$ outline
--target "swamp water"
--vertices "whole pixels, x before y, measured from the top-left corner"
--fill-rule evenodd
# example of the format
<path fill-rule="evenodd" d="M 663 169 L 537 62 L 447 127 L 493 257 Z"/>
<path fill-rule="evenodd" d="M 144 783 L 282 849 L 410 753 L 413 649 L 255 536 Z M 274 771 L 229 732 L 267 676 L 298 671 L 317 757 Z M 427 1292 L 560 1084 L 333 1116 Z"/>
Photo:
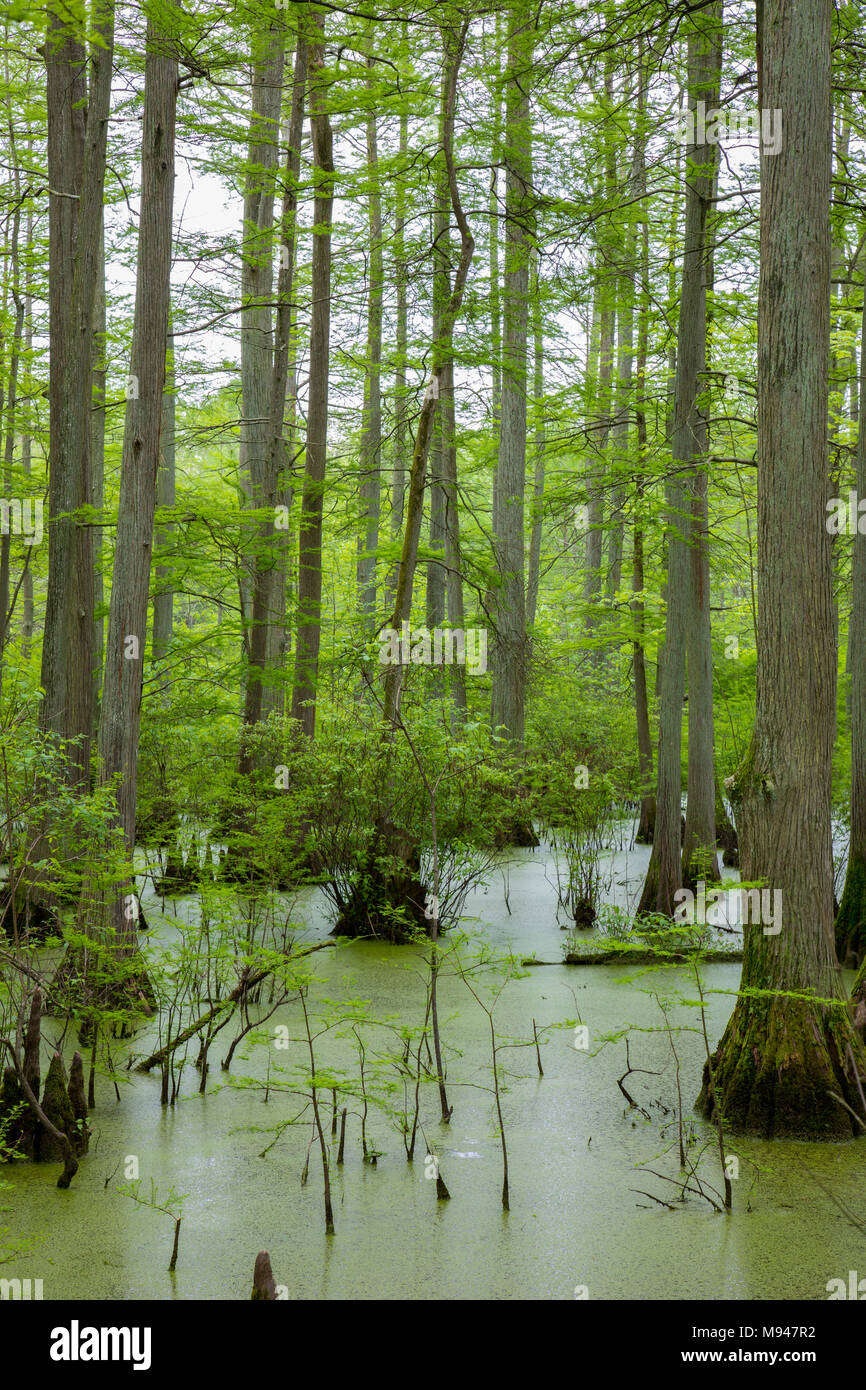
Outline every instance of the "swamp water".
<path fill-rule="evenodd" d="M 866 1273 L 866 1238 L 833 1199 L 866 1221 L 866 1142 L 823 1145 L 729 1139 L 726 1148 L 740 1158 L 731 1216 L 718 1214 L 699 1196 L 677 1203 L 678 1188 L 646 1170 L 677 1180 L 675 1069 L 656 996 L 668 1000 L 679 1053 L 685 1117 L 703 1180 L 722 1187 L 714 1130 L 692 1115 L 704 1054 L 697 1009 L 695 979 L 688 969 L 550 965 L 534 967 L 506 986 L 495 1012 L 498 1035 L 530 1040 L 533 1017 L 540 1028 L 578 1018 L 590 1031 L 590 1052 L 575 1049 L 573 1027 L 553 1028 L 542 1047 L 543 1080 L 531 1046 L 501 1051 L 512 1210 L 500 1209 L 502 1164 L 491 1085 L 488 1020 L 461 980 L 445 973 L 440 980 L 440 1015 L 453 1121 L 441 1126 L 434 1086 L 422 1087 L 422 1121 L 452 1198 L 438 1204 L 420 1134 L 413 1164 L 406 1163 L 401 1136 L 385 1114 L 370 1105 L 368 1141 L 381 1154 L 375 1167 L 362 1161 L 357 1113 L 349 1115 L 344 1166 L 331 1168 L 336 1235 L 325 1236 L 320 1161 L 312 1146 L 307 1184 L 300 1183 L 311 1132 L 310 1110 L 274 1141 L 273 1127 L 302 1112 L 305 1099 L 276 1089 L 291 1069 L 304 1067 L 304 1048 L 274 1049 L 273 1027 L 282 1024 L 298 1039 L 303 1019 L 296 1003 L 279 1009 L 265 1024 L 272 1045 L 245 1039 L 234 1057 L 231 1084 L 219 1065 L 236 1030 L 232 1022 L 212 1047 L 208 1094 L 199 1096 L 193 1044 L 175 1107 L 160 1107 L 157 1073 L 121 1080 L 119 1105 L 107 1077 L 98 1077 L 90 1148 L 69 1191 L 57 1190 L 55 1165 L 6 1164 L 0 1173 L 0 1240 L 35 1237 L 31 1252 L 0 1266 L 1 1277 L 42 1279 L 45 1299 L 249 1299 L 255 1252 L 269 1249 L 276 1281 L 292 1299 L 573 1299 L 582 1285 L 591 1299 L 827 1299 L 827 1280 Z M 494 947 L 557 962 L 565 939 L 555 920 L 556 891 L 549 853 L 514 851 L 505 881 L 499 875 L 467 901 L 468 927 Z M 411 948 L 343 942 L 312 956 L 311 1012 L 324 1000 L 367 1000 L 371 1016 L 419 1025 L 424 1013 L 424 954 Z M 161 1198 L 171 1185 L 185 1197 L 176 1272 L 167 1273 L 174 1222 L 117 1194 L 127 1155 L 137 1156 L 144 1195 L 154 1179 Z M 715 964 L 702 968 L 712 1045 L 725 1026 L 739 978 L 739 964 Z M 642 879 L 648 850 L 615 855 L 613 901 L 621 901 Z M 330 1038 L 317 1044 L 317 1064 L 358 1075 L 354 1040 Z M 630 1065 L 662 1074 L 632 1074 L 623 1084 L 651 1118 L 629 1109 L 616 1083 L 626 1070 L 624 1039 L 598 1049 L 602 1038 L 630 1026 Z M 306 939 L 326 936 L 319 893 L 307 893 L 294 906 Z M 397 1050 L 387 1031 L 366 1025 L 367 1067 L 375 1070 L 377 1054 Z M 158 899 L 142 895 L 153 937 L 171 938 L 172 927 L 158 923 Z M 154 1030 L 142 1029 L 131 1044 L 141 1056 L 155 1043 Z M 264 1082 L 270 1057 L 271 1095 L 241 1079 Z M 330 1094 L 321 1094 L 330 1137 Z M 636 1189 L 675 1204 L 670 1211 Z M 193 899 L 174 906 L 189 917 Z"/>

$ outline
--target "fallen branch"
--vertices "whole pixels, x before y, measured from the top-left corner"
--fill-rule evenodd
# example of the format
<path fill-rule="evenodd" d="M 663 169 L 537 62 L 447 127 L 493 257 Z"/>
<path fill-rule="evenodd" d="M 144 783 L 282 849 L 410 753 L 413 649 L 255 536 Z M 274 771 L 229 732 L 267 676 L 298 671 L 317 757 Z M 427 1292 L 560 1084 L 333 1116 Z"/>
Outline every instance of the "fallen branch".
<path fill-rule="evenodd" d="M 246 993 L 270 975 L 276 967 L 270 966 L 252 974 L 244 975 L 231 993 L 183 1031 L 175 1038 L 134 1067 L 136 1071 L 145 1073 L 166 1060 L 175 1050 L 204 1028 L 222 1012 L 238 1003 Z M 334 948 L 335 942 L 324 942 L 304 949 L 286 958 L 290 962 L 322 949 Z"/>

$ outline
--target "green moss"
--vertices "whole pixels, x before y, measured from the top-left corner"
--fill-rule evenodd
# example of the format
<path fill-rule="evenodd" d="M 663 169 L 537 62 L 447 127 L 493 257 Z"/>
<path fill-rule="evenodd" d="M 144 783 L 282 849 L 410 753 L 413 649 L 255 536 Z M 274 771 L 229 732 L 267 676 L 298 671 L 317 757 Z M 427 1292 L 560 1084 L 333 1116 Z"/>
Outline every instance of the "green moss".
<path fill-rule="evenodd" d="M 74 1146 L 77 1141 L 78 1133 L 75 1117 L 68 1095 L 66 1071 L 60 1053 L 55 1053 L 51 1060 L 44 1086 L 41 1104 L 46 1117 L 56 1128 L 66 1135 Z M 63 1147 L 58 1139 L 41 1125 L 38 1131 L 35 1157 L 42 1162 L 64 1161 L 65 1156 Z"/>
<path fill-rule="evenodd" d="M 849 1114 L 829 1093 L 836 1092 L 858 1113 L 862 1110 L 853 1076 L 849 1076 L 848 1050 L 851 1046 L 860 1069 L 866 1068 L 866 1058 L 846 1019 L 829 1019 L 805 1002 L 782 998 L 773 1001 L 740 999 L 712 1062 L 715 1090 L 725 1129 L 766 1139 L 848 1140 L 862 1132 Z M 710 1120 L 716 1112 L 711 1099 L 707 1066 L 696 1108 Z"/>

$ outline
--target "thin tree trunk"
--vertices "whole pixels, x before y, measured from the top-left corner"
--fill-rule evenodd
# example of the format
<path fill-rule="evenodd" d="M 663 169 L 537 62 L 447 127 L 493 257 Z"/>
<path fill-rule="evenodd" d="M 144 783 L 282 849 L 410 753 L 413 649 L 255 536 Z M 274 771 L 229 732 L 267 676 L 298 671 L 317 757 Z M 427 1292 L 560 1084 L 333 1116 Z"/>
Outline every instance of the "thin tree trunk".
<path fill-rule="evenodd" d="M 603 497 L 605 462 L 611 426 L 611 402 L 616 315 L 616 281 L 613 264 L 616 256 L 617 234 L 608 227 L 599 238 L 597 260 L 598 345 L 599 360 L 597 384 L 598 423 L 590 444 L 594 459 L 587 470 L 588 512 L 584 585 L 585 623 L 586 636 L 592 639 L 597 633 L 602 585 L 603 533 L 604 516 Z M 614 95 L 612 50 L 607 49 L 604 62 L 605 115 L 604 200 L 609 209 L 615 196 L 616 174 L 616 151 L 612 129 Z M 595 646 L 590 648 L 590 657 L 594 664 L 600 660 L 600 650 Z"/>
<path fill-rule="evenodd" d="M 541 300 L 539 264 L 537 253 L 534 257 L 535 269 L 532 308 L 534 351 L 533 390 L 534 445 L 534 469 L 532 511 L 532 523 L 529 554 L 526 605 L 527 630 L 531 633 L 535 625 L 540 578 L 545 470 L 546 439 L 544 397 L 544 324 Z"/>
<path fill-rule="evenodd" d="M 437 179 L 433 245 L 432 336 L 434 341 L 439 341 L 450 292 L 450 225 L 447 178 L 444 160 L 440 159 Z M 429 550 L 444 555 L 446 544 L 445 535 L 446 509 L 443 411 L 441 407 L 434 417 L 428 470 L 430 502 L 429 531 Z M 427 565 L 426 582 L 426 622 L 429 629 L 435 628 L 443 622 L 446 610 L 446 572 L 441 564 L 431 560 Z M 443 376 L 440 389 L 444 389 L 445 376 L 450 370 L 451 343 L 442 342 Z M 443 73 L 440 104 L 440 146 L 445 115 L 446 91 Z"/>
<path fill-rule="evenodd" d="M 292 713 L 310 739 L 314 736 L 321 628 L 323 492 L 326 472 L 329 381 L 331 235 L 334 177 L 331 124 L 327 111 L 327 84 L 323 76 L 324 58 L 324 20 L 321 14 L 309 12 L 308 39 L 309 104 L 316 175 L 311 292 L 312 303 L 306 445 L 306 465 L 299 532 L 298 619 Z"/>
<path fill-rule="evenodd" d="M 92 405 L 90 435 L 90 503 L 96 513 L 101 514 L 104 503 L 104 480 L 106 417 L 107 341 L 104 227 L 104 212 L 100 210 L 97 283 L 94 305 L 92 340 Z M 93 693 L 92 702 L 93 734 L 96 738 L 104 659 L 105 620 L 101 612 L 105 600 L 103 572 L 103 528 L 96 524 L 92 529 L 94 578 Z"/>
<path fill-rule="evenodd" d="M 398 632 L 410 615 L 424 498 L 427 463 L 433 420 L 440 394 L 444 367 L 443 344 L 449 343 L 462 302 L 475 244 L 461 203 L 453 158 L 453 135 L 458 77 L 464 50 L 468 24 L 466 20 L 460 30 L 444 30 L 446 80 L 446 98 L 442 137 L 452 211 L 461 237 L 461 252 L 449 301 L 443 316 L 439 338 L 432 343 L 432 371 L 421 409 L 415 439 L 406 505 L 402 553 L 398 570 L 391 626 Z M 399 663 L 386 667 L 383 701 L 384 730 L 387 737 L 392 732 L 398 711 L 404 668 Z"/>
<path fill-rule="evenodd" d="M 11 495 L 16 423 L 18 375 L 24 328 L 25 303 L 21 293 L 19 246 L 20 224 L 20 178 L 13 140 L 10 151 L 14 165 L 15 211 L 12 217 L 11 232 L 6 250 L 9 266 L 11 295 L 15 310 L 15 315 L 10 348 L 5 421 L 5 445 L 3 463 L 3 495 Z M 4 657 L 14 603 L 9 605 L 11 534 L 7 526 L 0 542 L 0 693 L 2 688 Z"/>
<path fill-rule="evenodd" d="M 634 630 L 633 657 L 636 721 L 641 789 L 640 811 L 636 839 L 637 843 L 651 843 L 654 837 L 656 812 L 655 792 L 653 782 L 653 755 L 649 716 L 645 653 L 644 563 L 643 470 L 647 447 L 646 404 L 646 369 L 648 346 L 650 281 L 649 276 L 649 234 L 646 198 L 645 131 L 644 127 L 647 74 L 644 69 L 643 45 L 640 45 L 638 57 L 638 135 L 635 148 L 635 195 L 639 199 L 640 235 L 640 292 L 637 353 L 635 378 L 636 394 L 635 410 L 638 469 L 635 478 L 635 514 L 633 530 L 633 592 L 632 609 Z"/>
<path fill-rule="evenodd" d="M 287 486 L 284 424 L 292 334 L 292 301 L 296 247 L 296 218 L 303 117 L 303 95 L 307 77 L 308 49 L 305 35 L 300 32 L 295 53 L 290 124 L 281 215 L 281 252 L 278 278 L 275 345 L 271 360 L 263 444 L 265 457 L 258 475 L 259 503 L 268 510 L 259 530 L 259 548 L 254 571 L 252 619 L 249 648 L 249 662 L 243 718 L 245 731 L 255 726 L 267 712 L 264 672 L 268 659 L 269 640 L 281 629 L 273 617 L 285 608 L 285 569 L 276 551 L 275 509 Z M 249 773 L 254 763 L 252 745 L 245 733 L 241 747 L 240 770 Z M 275 598 L 277 584 L 282 588 L 282 604 Z M 277 707 L 272 699 L 269 708 Z"/>
<path fill-rule="evenodd" d="M 626 479 L 631 477 L 632 470 L 628 452 L 630 423 L 634 345 L 634 298 L 635 294 L 637 231 L 634 220 L 635 208 L 626 211 L 628 220 L 624 241 L 622 270 L 619 279 L 619 303 L 617 320 L 618 352 L 616 385 L 617 405 L 612 435 L 612 510 L 608 546 L 608 562 L 605 587 L 607 598 L 613 600 L 619 591 L 621 583 L 625 528 Z M 638 123 L 635 131 L 629 187 L 631 197 L 636 195 L 640 172 L 643 165 L 643 143 L 645 139 L 640 88 L 642 77 L 638 71 Z"/>
<path fill-rule="evenodd" d="M 500 286 L 500 219 L 502 215 L 499 196 L 499 166 L 502 159 L 502 129 L 503 109 L 500 53 L 502 49 L 502 10 L 496 9 L 495 17 L 494 60 L 496 65 L 493 77 L 493 102 L 491 148 L 491 173 L 488 205 L 489 215 L 490 339 L 491 386 L 491 413 L 494 436 L 498 438 L 501 410 L 502 370 L 502 332 Z M 493 512 L 493 528 L 496 533 L 498 523 L 496 485 L 494 477 Z"/>
<path fill-rule="evenodd" d="M 166 381 L 163 395 L 162 420 L 160 440 L 160 460 L 157 478 L 157 507 L 173 508 L 175 504 L 176 470 L 176 388 L 173 357 L 173 336 L 169 330 L 167 345 Z M 153 621 L 152 660 L 156 664 L 165 661 L 173 634 L 174 593 L 171 578 L 172 568 L 164 564 L 157 564 L 155 572 L 155 590 L 153 600 Z M 155 534 L 155 548 L 159 551 L 169 546 L 175 530 L 174 523 L 168 522 L 157 527 Z"/>
<path fill-rule="evenodd" d="M 453 334 L 446 348 L 449 359 L 443 372 L 441 409 L 445 500 L 445 531 L 447 576 L 446 585 L 448 622 L 452 630 L 464 630 L 465 618 L 460 530 L 453 358 Z M 464 665 L 456 664 L 451 667 L 450 685 L 453 704 L 452 711 L 452 723 L 455 728 L 465 720 L 467 712 L 466 670 Z"/>
<path fill-rule="evenodd" d="M 527 387 L 527 347 L 529 312 L 529 266 L 534 228 L 530 110 L 528 93 L 534 41 L 531 10 L 524 0 L 516 0 L 509 11 L 508 74 L 505 101 L 506 220 L 503 313 L 502 404 L 497 467 L 499 517 L 493 545 L 500 583 L 495 602 L 495 633 L 490 722 L 520 750 L 524 740 L 526 660 L 524 505 L 526 465 Z"/>
<path fill-rule="evenodd" d="M 688 739 L 687 804 L 682 850 L 682 882 L 694 887 L 698 880 L 718 882 L 720 875 L 716 845 L 716 826 L 713 682 L 713 663 L 711 630 L 708 491 L 709 481 L 706 459 L 708 448 L 707 406 L 696 402 L 695 450 L 700 450 L 702 460 L 687 478 L 687 497 L 690 510 L 687 607 Z M 703 266 L 704 280 L 702 324 L 699 328 L 697 379 L 697 392 L 705 398 L 708 390 L 707 357 L 708 319 L 707 296 L 713 289 L 713 231 L 705 225 Z M 719 105 L 723 47 L 723 13 L 721 2 L 705 11 L 704 26 L 708 35 L 712 33 L 715 50 L 711 56 L 704 99 L 707 109 Z M 708 198 L 715 194 L 717 159 L 713 158 Z"/>
<path fill-rule="evenodd" d="M 100 777 L 104 786 L 116 786 L 116 814 L 130 861 L 134 846 L 138 751 L 154 520 L 165 383 L 173 239 L 174 140 L 179 67 L 168 26 L 174 27 L 179 11 L 169 3 L 147 19 L 144 107 L 141 155 L 141 205 L 130 374 L 135 389 L 127 404 L 122 451 L 117 535 L 107 633 L 105 678 L 99 726 Z M 118 885 L 111 906 L 111 922 L 127 952 L 134 947 L 136 914 L 129 909 L 127 885 Z"/>
<path fill-rule="evenodd" d="M 244 205 L 241 282 L 241 352 L 242 410 L 239 456 L 241 486 L 247 505 L 262 513 L 256 523 L 244 529 L 255 538 L 255 550 L 249 572 L 244 573 L 242 588 L 246 619 L 244 648 L 248 663 L 243 714 L 244 725 L 259 722 L 271 610 L 271 594 L 275 578 L 273 538 L 275 486 L 269 474 L 271 393 L 273 370 L 273 315 L 270 301 L 273 289 L 273 220 L 286 35 L 284 19 L 275 15 L 267 29 L 253 33 L 251 58 L 252 98 Z M 284 401 L 280 402 L 281 422 Z"/>
<path fill-rule="evenodd" d="M 397 545 L 402 534 L 409 437 L 407 414 L 407 346 L 408 332 L 406 251 L 405 242 L 405 217 L 406 199 L 405 174 L 408 155 L 408 116 L 405 112 L 400 115 L 399 149 L 400 173 L 396 180 L 395 189 L 394 272 L 396 285 L 395 357 L 394 376 L 394 455 L 391 506 L 391 542 Z M 387 587 L 387 604 L 392 604 L 395 590 L 398 564 L 396 559 L 390 572 Z"/>
<path fill-rule="evenodd" d="M 379 181 L 378 139 L 377 120 L 373 104 L 375 64 L 371 50 L 367 57 L 367 81 L 369 106 L 366 122 L 366 145 L 368 176 L 370 183 L 368 208 L 369 230 L 369 271 L 366 360 L 360 466 L 361 531 L 358 542 L 357 579 L 359 609 L 364 627 L 372 632 L 376 601 L 376 556 L 379 536 L 382 429 L 381 393 L 381 372 L 384 280 L 381 197 Z M 368 41 L 372 45 L 372 24 Z"/>
<path fill-rule="evenodd" d="M 672 443 L 673 474 L 667 489 L 668 523 L 667 609 L 661 687 L 656 825 L 651 856 L 638 910 L 674 914 L 674 896 L 682 882 L 681 840 L 681 741 L 690 574 L 688 478 L 706 450 L 706 414 L 698 399 L 704 387 L 706 324 L 705 264 L 707 215 L 714 184 L 716 145 L 695 146 L 686 163 L 686 220 L 677 346 L 675 416 Z M 718 90 L 721 0 L 714 0 L 695 20 L 689 35 L 689 105 L 692 110 Z"/>
<path fill-rule="evenodd" d="M 25 559 L 25 567 L 22 579 L 22 657 L 29 661 L 34 628 L 34 600 L 32 567 L 29 554 Z M 24 357 L 27 386 L 26 396 L 30 394 L 31 362 L 33 329 L 32 316 L 32 272 L 28 258 L 24 275 L 25 320 L 24 335 Z M 21 460 L 22 474 L 25 480 L 25 490 L 29 493 L 32 464 L 32 424 L 29 411 L 22 425 L 22 449 Z M 33 241 L 33 212 L 28 209 L 26 224 L 26 241 L 29 249 Z M 28 142 L 28 159 L 32 157 L 32 147 Z"/>

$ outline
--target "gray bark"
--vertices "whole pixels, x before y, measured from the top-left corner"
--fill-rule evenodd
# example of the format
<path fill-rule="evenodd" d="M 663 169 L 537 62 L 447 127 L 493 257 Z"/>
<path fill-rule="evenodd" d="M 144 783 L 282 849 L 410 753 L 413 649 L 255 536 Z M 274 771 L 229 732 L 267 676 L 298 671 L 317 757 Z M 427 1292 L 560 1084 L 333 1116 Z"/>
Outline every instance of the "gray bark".
<path fill-rule="evenodd" d="M 109 0 L 93 13 L 93 29 L 102 36 L 102 46 L 94 45 L 90 57 L 92 77 L 87 108 L 86 57 L 81 38 L 65 7 L 50 8 L 45 49 L 48 101 L 49 238 L 50 435 L 48 581 L 42 658 L 40 728 L 69 742 L 64 756 L 70 783 L 87 786 L 89 779 L 94 660 L 93 543 L 91 527 L 79 524 L 75 514 L 91 501 L 89 438 L 92 401 L 92 351 L 93 312 L 97 285 L 113 51 L 114 9 Z"/>
<path fill-rule="evenodd" d="M 506 215 L 503 307 L 502 405 L 497 466 L 498 521 L 494 541 L 499 584 L 495 597 L 495 636 L 493 658 L 491 721 L 494 729 L 504 728 L 505 736 L 520 749 L 524 738 L 526 663 L 524 508 L 526 464 L 527 388 L 527 348 L 529 309 L 529 265 L 534 232 L 530 110 L 528 94 L 533 47 L 532 16 L 525 0 L 516 0 L 509 13 L 508 73 L 505 100 L 504 158 L 506 166 Z"/>
<path fill-rule="evenodd" d="M 117 534 L 106 643 L 106 662 L 98 741 L 102 784 L 116 787 L 116 816 L 130 858 L 134 847 L 138 751 L 152 551 L 170 307 L 170 276 L 172 259 L 175 120 L 178 84 L 178 62 L 163 26 L 177 15 L 173 5 L 147 18 L 144 106 L 141 155 L 141 194 L 135 300 L 130 371 L 136 390 L 127 403 L 122 452 Z M 112 925 L 127 945 L 135 942 L 135 915 L 123 909 L 126 886 L 120 885 L 111 906 Z"/>
<path fill-rule="evenodd" d="M 107 369 L 104 213 L 100 210 L 97 283 L 94 306 L 92 352 L 92 404 L 90 438 L 90 454 L 89 501 L 94 510 L 101 513 L 104 503 L 104 476 L 106 413 L 105 400 Z M 105 621 L 101 611 L 105 600 L 103 572 L 103 528 L 96 524 L 92 529 L 94 575 L 93 702 L 94 736 L 96 732 L 104 656 Z"/>
<path fill-rule="evenodd" d="M 734 782 L 743 876 L 781 894 L 782 930 L 768 935 L 759 924 L 746 928 L 741 990 L 700 1099 L 704 1111 L 722 1110 L 727 1128 L 778 1138 L 849 1139 L 863 1110 L 857 1077 L 866 1070 L 866 1053 L 851 1024 L 834 955 L 831 811 L 837 663 L 833 627 L 831 546 L 826 526 L 829 314 L 832 5 L 829 0 L 763 0 L 759 7 L 758 98 L 760 109 L 783 109 L 787 131 L 779 152 L 761 157 L 761 252 L 758 323 L 758 593 L 756 721 L 752 744 Z M 822 1006 L 795 993 L 837 1002 Z M 831 1093 L 857 1112 L 853 1118 Z"/>
<path fill-rule="evenodd" d="M 358 542 L 357 578 L 359 610 L 365 628 L 372 630 L 376 601 L 376 555 L 379 537 L 382 428 L 381 392 L 381 372 L 384 280 L 381 199 L 379 175 L 377 118 L 372 103 L 374 64 L 372 53 L 367 54 L 368 93 L 371 103 L 366 120 L 366 152 L 370 188 L 368 205 L 369 255 L 366 362 L 360 458 L 360 489 L 361 531 Z"/>
<path fill-rule="evenodd" d="M 443 345 L 449 343 L 462 302 L 475 244 L 461 202 L 453 158 L 453 136 L 458 78 L 469 21 L 465 21 L 460 31 L 446 30 L 444 36 L 446 78 L 445 85 L 446 97 L 441 141 L 446 166 L 451 207 L 461 238 L 461 250 L 450 297 L 443 316 L 439 338 L 433 340 L 431 378 L 423 400 L 416 433 L 406 501 L 403 543 L 397 578 L 391 626 L 398 631 L 410 615 L 424 500 L 427 465 L 433 422 L 440 396 L 444 368 Z M 386 667 L 383 698 L 384 731 L 388 737 L 397 721 L 404 668 L 397 663 Z"/>
<path fill-rule="evenodd" d="M 691 556 L 688 542 L 691 522 L 687 483 L 706 450 L 706 416 L 699 399 L 705 362 L 706 322 L 706 221 L 713 190 L 717 145 L 692 146 L 686 162 L 686 213 L 676 366 L 675 410 L 671 452 L 674 471 L 667 489 L 668 534 L 667 608 L 661 686 L 656 825 L 651 856 L 638 910 L 674 914 L 674 894 L 682 882 L 681 843 L 681 743 Z M 689 34 L 688 67 L 688 102 L 691 109 L 718 89 L 721 0 L 716 0 L 697 17 Z M 710 763 L 711 812 L 715 826 Z"/>
<path fill-rule="evenodd" d="M 530 633 L 535 626 L 540 577 L 546 456 L 546 439 L 544 393 L 544 357 L 543 312 L 541 303 L 538 258 L 535 254 L 535 283 L 532 307 L 534 350 L 533 387 L 534 447 L 534 468 L 531 530 L 527 581 L 526 614 L 527 628 Z"/>
<path fill-rule="evenodd" d="M 251 728 L 272 709 L 283 711 L 282 694 L 266 684 L 265 671 L 269 664 L 282 666 L 285 655 L 285 609 L 288 532 L 274 530 L 275 505 L 291 506 L 284 424 L 287 394 L 295 391 L 294 372 L 290 381 L 293 329 L 292 306 L 296 249 L 296 215 L 303 118 L 303 95 L 307 77 L 308 49 L 303 31 L 298 38 L 295 56 L 283 202 L 281 210 L 282 248 L 277 286 L 276 332 L 269 384 L 269 394 L 264 435 L 265 460 L 259 472 L 260 504 L 268 509 L 260 526 L 260 543 L 254 571 L 248 671 L 243 718 L 245 729 Z M 242 742 L 240 769 L 249 771 L 252 765 L 251 744 Z"/>
<path fill-rule="evenodd" d="M 175 504 L 176 466 L 175 424 L 176 420 L 176 387 L 173 358 L 172 335 L 169 331 L 167 342 L 167 359 L 165 388 L 163 394 L 163 412 L 160 439 L 160 460 L 157 478 L 157 506 L 161 508 L 173 508 Z M 172 566 L 157 563 L 155 571 L 155 589 L 153 599 L 153 624 L 152 657 L 155 664 L 165 660 L 173 635 L 174 592 L 172 585 Z M 155 545 L 158 552 L 169 546 L 175 530 L 173 522 L 165 522 L 155 530 Z"/>
<path fill-rule="evenodd" d="M 322 15 L 311 13 L 307 22 L 309 102 L 316 180 L 311 286 L 312 303 L 306 445 L 306 464 L 299 531 L 298 620 L 292 712 L 308 737 L 314 737 L 321 633 L 322 535 L 323 498 L 327 455 L 329 372 L 331 240 L 334 176 L 331 123 L 327 112 L 327 85 L 323 76 L 324 21 Z"/>
<path fill-rule="evenodd" d="M 708 489 L 709 479 L 706 457 L 708 449 L 707 405 L 696 403 L 695 449 L 700 451 L 701 460 L 686 479 L 687 504 L 690 510 L 687 602 L 688 742 L 687 805 L 682 850 L 682 879 L 687 883 L 716 881 L 721 877 L 717 856 L 713 684 L 713 663 L 711 633 Z M 697 392 L 705 398 L 708 388 L 707 330 L 708 326 L 707 295 L 713 290 L 713 236 L 708 209 L 705 218 L 703 269 L 704 277 L 702 323 L 698 325 Z M 705 11 L 704 29 L 713 51 L 707 54 L 705 102 L 708 110 L 719 104 L 722 57 L 722 4 L 720 0 Z M 707 198 L 715 193 L 717 162 L 714 158 Z"/>
<path fill-rule="evenodd" d="M 397 544 L 402 534 L 407 465 L 409 453 L 409 437 L 407 411 L 407 345 L 408 333 L 406 249 L 405 244 L 405 221 L 406 193 L 404 172 L 408 155 L 408 116 L 403 112 L 400 118 L 399 151 L 401 172 L 396 181 L 395 194 L 394 273 L 396 285 L 395 359 L 394 372 L 394 452 L 391 506 L 391 542 Z M 388 603 L 393 603 L 398 563 L 395 559 L 387 583 Z"/>
<path fill-rule="evenodd" d="M 278 16 L 264 30 L 253 32 L 251 59 L 252 104 L 244 201 L 243 236 L 241 254 L 241 357 L 242 413 L 239 454 L 240 482 L 246 505 L 264 514 L 245 530 L 254 539 L 254 557 L 244 571 L 242 589 L 245 624 L 244 651 L 249 660 L 243 720 L 249 722 L 247 707 L 252 699 L 261 708 L 264 657 L 258 649 L 262 644 L 266 655 L 268 643 L 267 630 L 257 635 L 256 626 L 268 623 L 271 612 L 271 593 L 275 576 L 272 544 L 274 492 L 268 473 L 270 397 L 273 363 L 273 220 L 286 35 L 284 20 Z"/>

